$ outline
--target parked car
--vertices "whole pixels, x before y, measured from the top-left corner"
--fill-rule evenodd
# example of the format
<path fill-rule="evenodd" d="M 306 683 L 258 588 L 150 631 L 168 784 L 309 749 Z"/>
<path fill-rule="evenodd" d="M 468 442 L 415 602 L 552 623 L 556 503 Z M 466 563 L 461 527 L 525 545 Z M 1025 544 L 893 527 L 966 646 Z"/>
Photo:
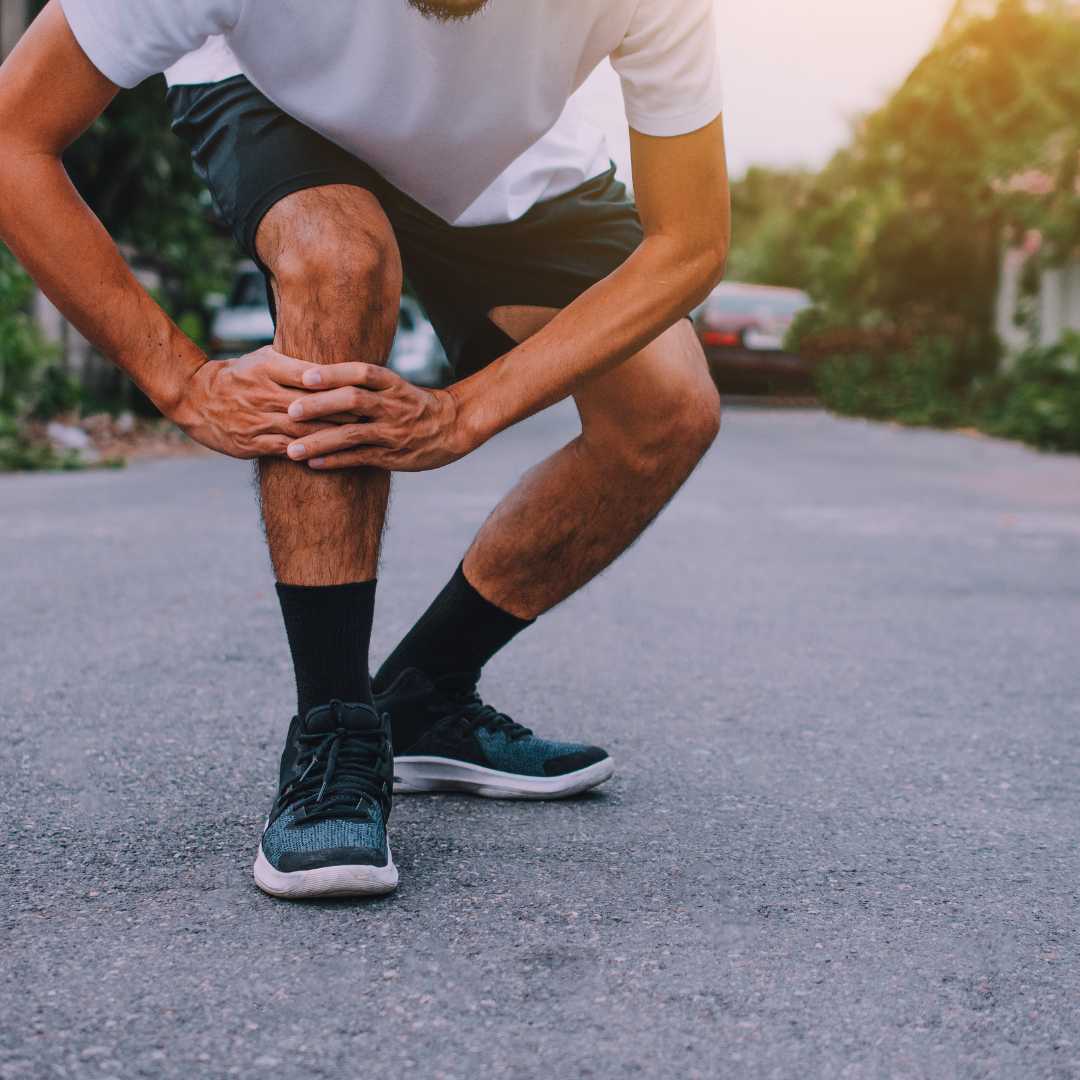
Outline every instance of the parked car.
<path fill-rule="evenodd" d="M 253 263 L 247 262 L 238 267 L 230 294 L 219 298 L 211 327 L 210 356 L 217 359 L 241 355 L 273 342 L 274 330 L 262 273 Z M 449 380 L 449 368 L 445 353 L 431 324 L 414 298 L 402 296 L 397 330 L 388 365 L 405 379 L 422 386 L 442 386 Z"/>
<path fill-rule="evenodd" d="M 796 316 L 812 304 L 810 297 L 802 290 L 736 283 L 722 283 L 691 315 L 717 384 L 723 389 L 748 392 L 790 392 L 809 389 L 812 381 L 812 368 L 799 357 L 784 350 L 784 340 Z"/>

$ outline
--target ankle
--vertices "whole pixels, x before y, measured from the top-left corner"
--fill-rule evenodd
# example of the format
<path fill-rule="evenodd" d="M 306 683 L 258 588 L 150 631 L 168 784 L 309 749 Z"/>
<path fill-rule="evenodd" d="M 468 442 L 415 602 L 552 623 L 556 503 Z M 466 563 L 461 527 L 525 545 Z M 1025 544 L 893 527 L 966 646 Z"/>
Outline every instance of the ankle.
<path fill-rule="evenodd" d="M 533 621 L 519 618 L 487 600 L 466 578 L 461 565 L 428 609 L 384 663 L 375 678 L 375 690 L 382 693 L 407 669 L 416 668 L 433 680 L 450 675 L 473 672 L 479 673 L 490 658 Z"/>

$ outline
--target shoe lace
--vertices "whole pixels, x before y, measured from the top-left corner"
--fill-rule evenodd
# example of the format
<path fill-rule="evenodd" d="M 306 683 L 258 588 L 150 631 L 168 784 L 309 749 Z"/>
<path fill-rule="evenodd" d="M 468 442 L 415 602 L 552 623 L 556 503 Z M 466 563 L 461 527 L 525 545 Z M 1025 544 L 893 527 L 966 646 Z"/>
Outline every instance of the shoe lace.
<path fill-rule="evenodd" d="M 301 749 L 297 762 L 300 773 L 284 787 L 278 798 L 278 805 L 292 808 L 294 824 L 328 818 L 341 819 L 370 820 L 373 806 L 383 806 L 388 796 L 387 778 L 380 768 L 385 748 L 383 736 L 378 732 L 358 732 L 341 726 L 329 732 L 299 733 L 296 737 Z"/>
<path fill-rule="evenodd" d="M 454 709 L 447 718 L 448 723 L 457 727 L 463 736 L 481 728 L 504 733 L 510 741 L 517 741 L 533 734 L 531 729 L 515 721 L 510 717 L 482 701 L 476 689 L 454 691 L 449 694 L 454 704 Z"/>

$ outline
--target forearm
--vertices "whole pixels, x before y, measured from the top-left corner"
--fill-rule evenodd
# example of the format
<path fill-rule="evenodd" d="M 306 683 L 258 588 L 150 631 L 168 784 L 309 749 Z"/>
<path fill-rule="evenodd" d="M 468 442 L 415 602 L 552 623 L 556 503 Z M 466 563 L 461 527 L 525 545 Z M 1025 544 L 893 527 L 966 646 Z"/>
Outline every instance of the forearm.
<path fill-rule="evenodd" d="M 9 146 L 0 153 L 0 236 L 57 307 L 101 352 L 128 373 L 144 392 L 168 415 L 175 405 L 185 380 L 206 361 L 203 353 L 174 324 L 137 281 L 110 237 L 77 193 L 57 157 L 49 153 L 24 151 Z"/>
<path fill-rule="evenodd" d="M 634 355 L 703 300 L 722 276 L 724 253 L 713 247 L 687 245 L 667 236 L 648 237 L 622 266 L 566 307 L 541 330 L 488 367 L 450 388 L 464 424 L 477 443 L 572 394 L 582 382 Z"/>

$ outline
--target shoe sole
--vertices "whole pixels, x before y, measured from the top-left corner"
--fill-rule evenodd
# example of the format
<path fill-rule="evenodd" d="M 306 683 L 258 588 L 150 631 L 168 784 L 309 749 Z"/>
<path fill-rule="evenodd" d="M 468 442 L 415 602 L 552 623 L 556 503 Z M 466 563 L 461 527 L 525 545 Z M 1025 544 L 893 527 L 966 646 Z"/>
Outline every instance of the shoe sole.
<path fill-rule="evenodd" d="M 399 876 L 388 847 L 388 863 L 382 867 L 364 864 L 331 866 L 290 872 L 282 872 L 274 868 L 266 858 L 260 845 L 253 871 L 255 883 L 265 893 L 276 898 L 297 899 L 343 896 L 375 896 L 390 893 L 397 887 Z"/>
<path fill-rule="evenodd" d="M 574 772 L 554 777 L 528 777 L 442 757 L 418 756 L 396 756 L 394 764 L 395 777 L 394 792 L 403 794 L 448 791 L 462 792 L 488 798 L 517 799 L 559 799 L 579 794 L 607 781 L 614 774 L 614 762 L 607 758 Z"/>

